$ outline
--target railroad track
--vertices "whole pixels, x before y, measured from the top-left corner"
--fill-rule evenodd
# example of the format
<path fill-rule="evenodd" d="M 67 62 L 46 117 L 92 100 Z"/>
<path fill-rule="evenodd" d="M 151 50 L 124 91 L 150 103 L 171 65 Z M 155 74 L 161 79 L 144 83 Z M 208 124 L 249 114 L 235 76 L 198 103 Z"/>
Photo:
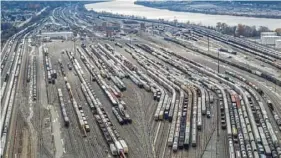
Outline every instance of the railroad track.
<path fill-rule="evenodd" d="M 45 91 L 47 96 L 47 90 L 41 86 L 39 85 L 46 85 L 45 78 L 44 60 L 45 59 L 40 57 L 43 56 L 42 52 L 39 50 L 38 51 L 38 63 L 37 61 L 38 73 L 37 78 L 38 80 L 37 85 L 38 83 L 38 87 L 40 87 L 41 91 L 38 91 L 38 98 L 40 102 L 39 102 L 38 106 L 42 107 L 43 109 L 44 105 L 42 104 L 44 104 L 43 99 L 45 99 L 43 95 L 44 94 L 43 91 Z M 38 139 L 38 151 L 41 158 L 44 151 L 46 155 L 48 156 L 52 155 L 51 156 L 53 155 L 48 152 L 50 151 L 47 151 L 47 153 L 45 147 L 42 142 L 43 136 L 42 132 L 43 130 L 42 122 L 43 120 L 43 116 L 42 116 L 40 108 L 39 109 L 39 120 L 40 118 L 39 126 Z M 41 74 L 39 73 L 43 73 L 43 75 Z M 38 48 L 40 49 L 41 47 Z M 41 83 L 42 82 L 44 83 Z"/>
<path fill-rule="evenodd" d="M 84 97 L 83 97 L 79 87 L 81 86 L 77 83 L 81 83 L 79 82 L 81 81 L 75 80 L 76 81 L 70 80 L 71 85 L 74 85 L 75 89 L 78 89 L 75 91 L 73 91 L 73 94 L 75 98 L 78 98 L 77 103 L 82 105 L 83 103 L 83 106 L 85 102 Z M 82 148 L 85 152 L 87 156 L 87 157 L 91 157 L 95 156 L 94 151 L 92 151 L 92 150 L 88 148 L 93 145 L 90 144 L 91 139 L 88 139 L 88 135 L 86 138 L 82 138 L 81 142 L 80 140 L 80 146 L 81 144 Z M 68 72 L 67 74 L 71 73 L 75 73 L 73 71 L 72 72 Z M 75 114 L 71 115 L 75 118 Z M 79 129 L 80 133 L 82 132 Z M 69 77 L 72 78 L 74 77 Z M 77 130 L 76 132 L 78 132 Z M 77 140 L 76 141 L 77 143 Z M 88 143 L 85 143 L 86 142 Z"/>
<path fill-rule="evenodd" d="M 133 128 L 135 129 L 131 131 L 133 132 L 131 133 L 140 132 L 141 132 L 141 138 L 138 138 L 139 143 L 144 145 L 145 150 L 141 150 L 145 152 L 145 157 L 149 157 L 150 154 L 148 153 L 149 143 L 147 143 L 147 138 L 150 138 L 146 135 L 147 131 L 147 128 L 146 130 L 144 123 L 145 125 L 145 120 L 143 115 L 144 113 L 143 109 L 146 103 L 144 98 L 144 94 L 143 93 L 139 93 L 134 86 L 128 86 L 128 88 L 132 89 L 134 94 L 134 98 L 137 98 L 137 102 L 135 109 L 136 107 L 136 112 L 134 113 L 138 114 L 136 116 L 136 120 L 140 120 L 142 121 L 138 122 L 139 125 L 137 130 L 135 126 L 134 127 L 134 123 L 132 127 Z M 145 142 L 142 142 L 143 141 Z"/>
<path fill-rule="evenodd" d="M 146 157 L 150 157 L 148 156 L 153 154 L 151 153 L 147 153 L 152 150 L 148 150 L 152 148 L 149 146 L 151 146 L 149 142 L 148 142 L 150 139 L 149 135 L 147 135 L 147 132 L 149 132 L 148 128 L 149 127 L 145 125 L 147 124 L 146 121 L 148 121 L 144 118 L 146 118 L 146 113 L 147 115 L 146 110 L 147 108 L 144 107 L 145 104 L 147 104 L 147 102 L 145 102 L 145 97 L 146 99 L 145 95 L 147 95 L 143 93 L 142 97 L 140 99 L 138 94 L 137 96 L 139 101 L 141 100 L 142 102 L 143 103 L 138 105 L 142 107 L 140 111 L 142 112 L 140 112 L 142 116 L 141 117 L 142 121 L 141 123 L 141 127 L 143 130 L 143 136 L 144 134 L 146 139 L 144 140 L 146 145 Z M 149 104 L 147 105 L 151 105 L 150 103 L 151 103 L 150 101 Z"/>
<path fill-rule="evenodd" d="M 133 93 L 133 97 L 127 99 L 129 102 L 135 104 L 128 108 L 130 113 L 132 112 L 131 116 L 138 121 L 131 125 L 125 126 L 116 126 L 123 132 L 119 135 L 134 137 L 130 141 L 134 151 L 132 152 L 135 157 L 144 155 L 144 157 L 148 157 L 152 155 L 151 151 L 154 146 L 150 149 L 150 144 L 155 144 L 151 142 L 152 139 L 156 140 L 156 155 L 163 158 L 167 155 L 171 157 L 175 157 L 179 158 L 184 157 L 201 157 L 206 147 L 215 131 L 220 132 L 221 136 L 216 139 L 221 139 L 223 146 L 229 146 L 228 139 L 225 138 L 231 135 L 220 129 L 221 124 L 219 116 L 213 116 L 211 121 L 202 116 L 203 122 L 203 127 L 201 131 L 197 131 L 197 148 L 190 147 L 189 151 L 184 150 L 180 150 L 176 153 L 173 153 L 171 148 L 166 147 L 166 143 L 163 143 L 163 138 L 167 141 L 166 135 L 170 128 L 169 127 L 170 123 L 166 122 L 161 122 L 161 123 L 154 121 L 153 117 L 155 102 L 150 100 L 149 103 L 145 101 L 147 94 L 139 91 L 135 86 L 127 86 L 130 90 L 127 91 Z M 100 146 L 92 148 L 92 141 L 97 140 L 101 142 L 102 140 L 94 136 L 95 131 L 92 128 L 90 133 L 88 133 L 86 138 L 81 138 L 81 132 L 78 126 L 77 120 L 75 120 L 75 114 L 72 108 L 68 106 L 68 111 L 71 111 L 71 121 L 73 126 L 66 130 L 66 136 L 69 137 L 69 149 L 73 149 L 76 157 L 101 157 L 104 155 Z M 73 94 L 79 104 L 83 104 L 83 111 L 85 106 L 85 99 L 80 89 L 80 82 L 76 75 L 80 73 L 71 72 L 66 69 L 68 77 L 75 90 Z M 63 79 L 58 79 L 56 85 L 50 85 L 47 83 L 47 87 L 48 103 L 55 105 L 58 102 L 56 94 L 57 88 L 59 87 L 58 83 L 63 84 Z M 76 18 L 71 18 L 72 14 L 66 16 L 69 12 L 70 8 L 64 8 L 56 12 L 63 12 L 64 17 L 67 17 L 67 22 L 71 24 L 71 19 L 76 21 Z M 224 153 L 220 154 L 228 158 L 228 148 L 223 148 Z M 111 104 L 106 100 L 101 102 L 106 102 L 105 109 L 111 109 Z M 278 97 L 267 95 L 273 99 L 273 102 L 278 103 Z M 114 119 L 113 124 L 117 123 L 111 112 L 108 112 L 109 117 Z M 86 68 L 85 78 L 90 78 L 89 73 Z M 153 138 L 153 136 L 146 133 L 151 131 L 155 136 L 157 132 L 157 137 Z M 212 110 L 215 115 L 218 108 L 216 105 Z M 85 108 L 87 115 L 91 114 L 89 108 Z M 100 85 L 90 84 L 100 88 L 96 88 L 99 91 L 101 90 Z M 144 152 L 136 156 L 136 150 Z M 89 123 L 96 119 L 91 116 L 91 120 L 89 116 Z M 155 56 L 148 55 L 155 60 L 158 60 Z M 176 68 L 172 66 L 165 66 L 163 68 Z M 105 94 L 102 92 L 96 92 L 100 96 Z M 39 121 L 41 118 L 41 111 L 39 108 Z M 39 130 L 42 130 L 42 124 L 39 123 Z M 217 123 L 217 129 L 211 128 Z M 42 151 L 47 150 L 44 145 L 42 147 Z M 183 66 L 189 62 L 182 62 Z M 85 70 L 85 66 L 81 64 L 83 70 Z M 78 62 L 81 63 L 81 59 L 77 58 Z M 62 62 L 66 65 L 67 59 Z M 101 149 L 96 153 L 93 151 L 99 149 Z M 191 72 L 197 75 L 197 69 L 196 72 Z M 152 117 L 145 117 L 149 114 Z M 56 56 L 52 56 L 51 58 L 56 58 Z M 164 62 L 161 60 L 159 64 Z M 164 71 L 156 71 L 160 73 Z M 219 111 L 216 115 L 220 115 Z M 216 41 L 214 45 L 217 45 Z M 133 84 L 129 82 L 129 85 Z M 103 99 L 107 98 L 103 96 Z M 217 100 L 216 103 L 218 105 Z M 46 153 L 47 157 L 48 153 Z"/>
<path fill-rule="evenodd" d="M 77 149 L 76 140 L 75 141 L 76 135 L 75 137 L 72 129 L 73 127 L 74 129 L 77 124 L 72 121 L 70 121 L 70 123 L 69 128 L 65 129 L 65 130 L 67 134 L 67 142 L 69 141 L 70 145 L 70 148 L 66 148 L 68 149 L 67 152 L 71 153 L 75 157 L 79 157 L 79 155 L 77 155 L 77 151 L 81 150 L 79 149 Z M 59 87 L 62 89 L 63 93 L 63 94 L 67 94 L 65 95 L 64 96 L 65 99 L 66 97 L 65 102 L 66 106 L 67 105 L 66 107 L 72 106 L 68 104 L 72 104 L 70 102 L 66 102 L 68 99 L 68 101 L 70 100 L 68 94 L 69 93 L 65 90 L 64 85 L 63 87 Z M 58 78 L 60 85 L 63 85 L 62 81 L 61 82 L 60 77 L 58 77 Z M 68 110 L 68 114 L 72 114 L 72 110 Z M 65 149 L 67 144 L 68 145 L 68 143 L 66 143 L 66 140 L 65 143 Z M 72 116 L 74 115 L 70 115 Z M 74 121 L 76 121 L 75 119 Z"/>
<path fill-rule="evenodd" d="M 88 149 L 87 146 L 89 147 L 93 145 L 90 144 L 91 139 L 89 137 L 90 134 L 88 134 L 85 138 L 83 138 L 83 149 L 84 147 L 85 151 L 87 151 L 87 157 L 92 157 L 94 156 L 95 158 L 95 154 L 94 151 L 90 149 L 90 154 L 87 150 Z M 77 102 L 78 102 L 79 105 L 79 101 L 81 105 L 84 106 L 84 107 L 83 110 L 85 111 L 86 110 L 90 110 L 88 109 L 84 109 L 86 107 L 83 105 L 85 105 L 86 102 L 80 89 L 80 84 L 79 86 L 80 81 L 76 81 L 78 82 L 75 82 L 75 86 L 77 90 L 76 93 L 76 94 L 78 97 L 79 98 Z M 87 117 L 88 118 L 89 118 L 88 114 Z M 88 122 L 91 120 L 87 120 Z M 88 143 L 84 143 L 84 142 L 86 142 Z M 87 106 L 86 108 L 88 108 Z M 74 94 L 75 96 L 75 93 Z"/>
<path fill-rule="evenodd" d="M 9 142 L 8 145 L 8 150 L 6 150 L 6 154 L 10 156 L 13 155 L 14 155 L 15 148 L 17 148 L 17 137 L 11 137 L 17 135 L 18 131 L 16 130 L 21 126 L 18 126 L 18 122 L 16 121 L 19 113 L 18 108 L 14 108 L 14 104 L 19 104 L 23 107 L 22 102 L 23 101 L 21 97 L 22 97 L 22 84 L 21 79 L 24 74 L 24 71 L 21 69 L 25 68 L 21 64 L 26 62 L 22 59 L 25 59 L 25 55 L 26 54 L 22 53 L 22 58 L 20 67 L 18 67 L 19 72 L 18 76 L 14 78 L 14 81 L 11 81 L 13 85 L 13 89 L 17 91 L 10 99 L 14 99 L 11 106 L 13 106 L 11 110 L 12 112 L 9 118 L 7 119 L 9 119 L 8 132 L 12 132 L 8 134 L 8 136 L 7 141 Z M 11 67 L 17 67 L 18 65 L 18 63 L 15 59 L 14 63 L 12 63 Z M 24 52 L 24 49 L 21 51 Z M 1 135 L 2 137 L 2 132 Z M 5 145 L 7 144 L 2 144 Z"/>
<path fill-rule="evenodd" d="M 36 84 L 37 90 L 36 88 L 37 97 L 36 104 L 35 104 L 37 111 L 38 116 L 36 114 L 34 118 L 39 117 L 35 120 L 37 120 L 37 122 L 35 121 L 37 126 L 37 139 L 38 143 L 37 146 L 37 150 L 39 154 L 39 155 L 41 155 L 42 145 L 42 135 L 43 127 L 42 123 L 43 117 L 42 113 L 43 109 L 42 110 L 43 106 L 41 100 L 44 98 L 41 98 L 41 92 L 39 88 L 41 82 L 43 82 L 45 81 L 40 79 L 43 79 L 39 76 L 41 75 L 40 72 L 40 59 L 38 55 L 35 56 L 37 61 L 36 60 L 36 65 L 35 69 L 37 78 L 35 79 L 37 80 Z M 50 155 L 49 151 L 46 155 L 50 156 Z M 36 158 L 38 155 L 38 154 L 36 154 Z M 44 149 L 44 144 L 43 147 Z"/>
<path fill-rule="evenodd" d="M 78 126 L 77 120 L 74 118 L 76 118 L 71 105 L 69 104 L 73 104 L 70 101 L 69 97 L 67 92 L 64 93 L 68 95 L 63 95 L 68 97 L 66 97 L 67 99 L 65 100 L 69 100 L 69 102 L 66 103 L 69 105 L 67 110 L 70 117 L 70 125 L 68 129 L 66 129 L 68 137 L 68 139 L 70 143 L 73 150 L 70 152 L 78 157 L 85 157 L 84 152 L 86 152 L 88 151 L 85 151 L 85 147 L 83 146 L 81 144 L 81 139 L 83 139 L 82 136 L 81 131 Z M 82 148 L 80 147 L 82 146 Z"/>

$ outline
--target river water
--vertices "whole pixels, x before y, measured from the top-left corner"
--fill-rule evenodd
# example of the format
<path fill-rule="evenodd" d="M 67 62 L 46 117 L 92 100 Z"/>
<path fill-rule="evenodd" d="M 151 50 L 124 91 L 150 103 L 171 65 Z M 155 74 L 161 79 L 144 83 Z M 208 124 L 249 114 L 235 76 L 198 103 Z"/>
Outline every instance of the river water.
<path fill-rule="evenodd" d="M 215 26 L 217 22 L 223 22 L 233 26 L 239 24 L 243 24 L 251 26 L 266 26 L 271 29 L 281 28 L 281 19 L 254 18 L 250 17 L 243 17 L 223 15 L 213 15 L 197 13 L 178 12 L 161 9 L 156 9 L 134 4 L 134 0 L 115 0 L 113 1 L 105 2 L 89 4 L 85 5 L 86 9 L 95 11 L 99 12 L 104 11 L 108 12 L 121 14 L 126 15 L 133 15 L 138 16 L 145 17 L 149 19 L 159 19 L 159 18 L 167 20 L 172 20 L 176 19 L 180 22 L 185 22 L 189 21 L 192 23 L 201 24 L 207 26 Z"/>

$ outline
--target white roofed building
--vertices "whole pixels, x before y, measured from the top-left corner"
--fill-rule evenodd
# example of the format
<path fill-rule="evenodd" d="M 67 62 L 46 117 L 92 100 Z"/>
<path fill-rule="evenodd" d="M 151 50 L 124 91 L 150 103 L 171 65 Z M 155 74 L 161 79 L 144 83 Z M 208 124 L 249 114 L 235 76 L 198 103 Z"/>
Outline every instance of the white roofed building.
<path fill-rule="evenodd" d="M 280 40 L 276 40 L 275 43 L 276 48 L 280 48 L 281 50 L 281 38 Z"/>
<path fill-rule="evenodd" d="M 73 36 L 73 32 L 42 32 L 41 35 L 42 38 L 47 38 L 49 37 L 51 39 L 59 39 L 70 40 Z"/>
<path fill-rule="evenodd" d="M 281 36 L 265 36 L 261 37 L 261 43 L 267 45 L 275 45 L 276 40 L 281 40 Z"/>
<path fill-rule="evenodd" d="M 277 36 L 277 33 L 275 32 L 261 32 L 260 35 L 261 39 L 263 36 Z"/>

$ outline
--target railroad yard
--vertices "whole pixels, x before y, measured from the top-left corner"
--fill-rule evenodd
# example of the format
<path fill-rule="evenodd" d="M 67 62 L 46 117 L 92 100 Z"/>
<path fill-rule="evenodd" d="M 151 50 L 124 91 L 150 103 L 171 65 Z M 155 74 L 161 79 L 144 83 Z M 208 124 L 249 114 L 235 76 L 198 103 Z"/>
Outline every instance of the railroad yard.
<path fill-rule="evenodd" d="M 107 15 L 79 10 L 76 4 L 54 9 L 50 16 L 12 36 L 1 48 L 1 157 L 46 158 L 56 157 L 73 158 L 101 158 L 110 157 L 153 158 L 192 158 L 196 157 L 237 158 L 281 157 L 281 52 L 277 50 L 244 39 L 221 34 L 215 31 L 195 25 L 183 25 L 165 22 L 161 23 L 153 20 L 129 19 L 125 17 Z M 57 24 L 70 27 L 70 31 L 77 31 L 77 35 L 69 40 L 54 39 L 45 43 L 42 38 L 38 38 L 39 32 L 47 24 Z M 122 25 L 121 30 L 114 37 L 106 37 L 107 32 L 94 28 L 105 23 L 117 23 Z M 135 28 L 138 33 L 126 32 L 128 28 Z M 141 23 L 145 23 L 145 30 L 140 29 Z"/>

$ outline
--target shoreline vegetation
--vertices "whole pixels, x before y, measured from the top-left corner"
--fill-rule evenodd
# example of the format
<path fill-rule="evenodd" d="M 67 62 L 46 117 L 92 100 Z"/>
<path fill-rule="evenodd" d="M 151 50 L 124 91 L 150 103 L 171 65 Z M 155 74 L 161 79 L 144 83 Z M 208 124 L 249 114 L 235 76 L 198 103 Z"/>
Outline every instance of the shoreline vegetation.
<path fill-rule="evenodd" d="M 177 25 L 182 25 L 187 24 L 199 26 L 207 28 L 213 30 L 215 30 L 224 34 L 230 35 L 238 37 L 243 37 L 254 38 L 259 37 L 261 32 L 266 32 L 273 31 L 277 32 L 278 35 L 281 35 L 281 27 L 274 30 L 270 30 L 268 27 L 262 26 L 258 27 L 254 26 L 250 26 L 241 24 L 239 24 L 235 26 L 231 26 L 226 23 L 219 22 L 215 25 L 217 26 L 208 26 L 200 24 L 191 23 L 188 21 L 185 23 L 177 23 Z M 130 15 L 115 14 L 108 12 L 104 12 L 106 11 L 99 13 L 95 12 L 98 14 L 102 16 L 106 16 L 111 17 L 125 19 L 138 20 L 157 23 L 158 22 L 168 24 L 174 24 L 174 23 L 170 21 L 166 21 L 163 19 L 148 19 L 145 17 L 134 16 L 134 15 L 128 16 Z M 96 11 L 91 11 L 94 12 Z"/>
<path fill-rule="evenodd" d="M 166 9 L 172 11 L 184 12 L 199 13 L 215 15 L 223 15 L 238 16 L 249 17 L 262 18 L 281 19 L 281 2 L 275 1 L 231 1 L 233 2 L 225 1 L 136 1 L 135 4 L 153 8 L 162 9 Z"/>

